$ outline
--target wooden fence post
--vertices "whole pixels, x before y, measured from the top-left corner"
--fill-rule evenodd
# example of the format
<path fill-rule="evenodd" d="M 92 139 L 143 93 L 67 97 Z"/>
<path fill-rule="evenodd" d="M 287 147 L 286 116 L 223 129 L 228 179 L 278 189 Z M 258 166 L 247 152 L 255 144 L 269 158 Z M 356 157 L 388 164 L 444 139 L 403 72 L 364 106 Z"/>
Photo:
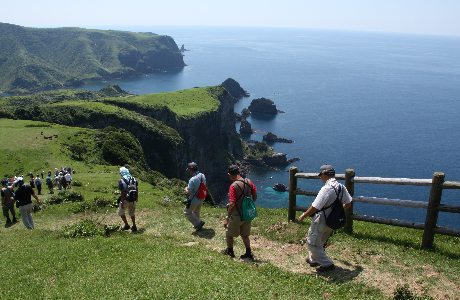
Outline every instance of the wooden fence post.
<path fill-rule="evenodd" d="M 440 172 L 435 172 L 433 176 L 431 189 L 426 218 L 425 225 L 422 242 L 422 248 L 427 249 L 432 248 L 434 240 L 434 236 L 433 229 L 436 227 L 439 210 L 438 212 L 437 208 L 441 201 L 442 191 L 441 184 L 444 182 L 445 174 Z"/>
<path fill-rule="evenodd" d="M 296 206 L 296 196 L 294 192 L 297 188 L 297 179 L 294 175 L 298 172 L 297 167 L 291 167 L 289 171 L 289 198 L 288 217 L 288 221 L 294 220 L 296 216 L 296 211 L 293 206 Z"/>
<path fill-rule="evenodd" d="M 345 186 L 351 197 L 353 197 L 354 193 L 354 184 L 351 180 L 355 177 L 355 173 L 354 169 L 347 169 L 345 173 Z M 344 229 L 345 232 L 349 233 L 353 233 L 353 219 L 352 221 L 351 216 L 353 213 L 353 202 L 352 200 L 351 207 L 345 210 L 346 218 L 346 223 Z"/>

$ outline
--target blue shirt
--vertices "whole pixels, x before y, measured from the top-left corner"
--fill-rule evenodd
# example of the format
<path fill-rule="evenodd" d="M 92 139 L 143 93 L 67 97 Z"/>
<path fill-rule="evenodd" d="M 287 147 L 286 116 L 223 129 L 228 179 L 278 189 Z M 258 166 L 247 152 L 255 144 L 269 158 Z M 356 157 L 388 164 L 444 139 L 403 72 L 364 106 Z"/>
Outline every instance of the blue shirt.
<path fill-rule="evenodd" d="M 204 201 L 204 199 L 199 199 L 197 198 L 199 187 L 201 183 L 202 180 L 205 185 L 206 185 L 206 178 L 203 174 L 198 171 L 199 172 L 194 173 L 189 181 L 188 187 L 188 191 L 192 193 L 189 196 L 191 200 L 191 204 L 196 204 L 200 203 Z"/>

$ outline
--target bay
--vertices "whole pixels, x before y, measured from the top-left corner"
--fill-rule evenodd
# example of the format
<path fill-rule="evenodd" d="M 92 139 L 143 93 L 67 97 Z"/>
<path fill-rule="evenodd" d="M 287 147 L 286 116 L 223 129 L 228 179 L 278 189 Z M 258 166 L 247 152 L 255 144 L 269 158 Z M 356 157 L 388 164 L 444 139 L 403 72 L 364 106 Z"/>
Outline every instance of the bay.
<path fill-rule="evenodd" d="M 183 43 L 186 49 L 184 60 L 187 65 L 184 69 L 134 78 L 88 83 L 84 88 L 96 90 L 110 83 L 117 83 L 125 90 L 138 94 L 173 91 L 187 88 L 218 85 L 228 78 L 237 80 L 251 95 L 234 105 L 236 113 L 247 107 L 252 99 L 262 97 L 272 99 L 283 113 L 275 116 L 255 115 L 247 119 L 254 129 L 272 132 L 279 137 L 294 140 L 293 144 L 271 143 L 275 151 L 285 153 L 291 158 L 301 158 L 294 165 L 302 172 L 317 172 L 321 164 L 332 164 L 342 175 L 348 167 L 355 170 L 357 176 L 431 179 L 434 172 L 445 172 L 447 181 L 460 181 L 460 166 L 457 161 L 460 145 L 459 101 L 460 97 L 460 37 L 286 28 L 200 27 L 154 26 L 112 28 L 99 28 L 143 32 L 148 31 L 172 36 L 180 48 Z M 288 206 L 288 193 L 275 192 L 271 187 L 276 183 L 289 184 L 288 167 L 282 167 L 281 171 L 255 170 L 249 176 L 257 186 L 259 197 L 257 205 L 273 208 Z M 430 187 L 355 184 L 355 195 L 419 201 L 428 201 Z M 362 214 L 420 222 L 425 222 L 426 210 L 356 203 L 353 209 Z M 440 213 L 438 225 L 460 228 L 460 219 L 457 214 Z M 460 190 L 444 190 L 442 204 L 460 205 Z M 323 184 L 318 180 L 300 180 L 298 186 L 307 190 L 319 190 Z M 242 139 L 262 141 L 263 133 L 255 133 Z M 314 199 L 310 197 L 298 196 L 298 204 L 307 205 Z"/>

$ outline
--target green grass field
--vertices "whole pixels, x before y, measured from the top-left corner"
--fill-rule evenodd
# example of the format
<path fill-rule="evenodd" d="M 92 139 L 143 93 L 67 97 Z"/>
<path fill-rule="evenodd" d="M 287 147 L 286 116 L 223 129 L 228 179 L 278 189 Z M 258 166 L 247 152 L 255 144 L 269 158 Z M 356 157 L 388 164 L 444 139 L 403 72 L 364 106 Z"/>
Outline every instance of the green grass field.
<path fill-rule="evenodd" d="M 420 250 L 422 231 L 375 224 L 355 222 L 353 235 L 337 231 L 329 239 L 326 251 L 338 266 L 334 271 L 318 274 L 304 262 L 309 249 L 303 243 L 310 224 L 287 223 L 287 209 L 259 209 L 259 216 L 254 220 L 251 241 L 256 261 L 248 262 L 223 256 L 219 251 L 225 248 L 225 231 L 222 224 L 226 209 L 206 206 L 201 211 L 206 224 L 201 232 L 196 232 L 183 215 L 183 205 L 171 189 L 172 183 L 167 179 L 158 179 L 154 186 L 141 180 L 139 184 L 140 195 L 136 213 L 138 233 L 111 231 L 108 236 L 98 235 L 70 238 L 65 236 L 64 229 L 89 219 L 114 230 L 122 224 L 115 207 L 99 205 L 85 211 L 81 209 L 83 203 L 96 203 L 97 199 L 105 199 L 107 203 L 117 198 L 118 166 L 88 163 L 71 159 L 65 145 L 78 132 L 91 130 L 36 122 L 0 119 L 2 129 L 0 170 L 4 176 L 33 174 L 68 165 L 78 172 L 72 176 L 75 184 L 70 191 L 82 194 L 85 202 L 66 202 L 52 205 L 50 193 L 38 196 L 45 203 L 43 211 L 34 212 L 35 230 L 27 230 L 21 222 L 8 226 L 0 225 L 1 254 L 0 299 L 263 299 L 390 299 L 398 285 L 407 284 L 412 292 L 424 299 L 460 299 L 460 239 L 436 235 L 434 250 Z M 239 238 L 235 244 L 235 255 L 244 254 L 243 242 Z M 59 138 L 51 140 L 42 139 L 41 130 L 47 135 L 56 134 Z"/>

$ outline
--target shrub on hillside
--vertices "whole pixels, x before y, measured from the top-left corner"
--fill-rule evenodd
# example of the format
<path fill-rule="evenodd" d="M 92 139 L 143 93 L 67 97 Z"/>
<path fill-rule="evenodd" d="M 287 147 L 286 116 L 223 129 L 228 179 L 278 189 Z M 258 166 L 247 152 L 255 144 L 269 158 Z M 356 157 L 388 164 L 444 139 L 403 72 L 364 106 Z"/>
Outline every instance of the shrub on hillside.
<path fill-rule="evenodd" d="M 84 201 L 84 197 L 83 196 L 80 192 L 74 191 L 68 192 L 70 191 L 61 191 L 56 195 L 54 195 L 50 198 L 45 200 L 44 203 L 49 205 L 56 204 L 60 204 L 64 202 L 80 202 Z"/>
<path fill-rule="evenodd" d="M 393 299 L 398 300 L 432 300 L 433 298 L 427 295 L 420 296 L 416 295 L 410 291 L 408 283 L 403 285 L 398 285 L 393 293 L 394 297 Z"/>
<path fill-rule="evenodd" d="M 88 237 L 101 236 L 109 236 L 113 232 L 119 230 L 120 226 L 116 225 L 105 225 L 100 222 L 96 220 L 86 218 L 78 221 L 75 224 L 67 225 L 63 228 L 62 236 L 66 238 Z"/>
<path fill-rule="evenodd" d="M 97 211 L 101 209 L 118 207 L 118 203 L 116 198 L 114 197 L 108 198 L 100 197 L 96 196 L 93 201 L 86 201 L 82 203 L 76 207 L 75 208 L 73 212 L 76 213 L 81 213 L 89 211 L 93 211 L 93 212 Z"/>

